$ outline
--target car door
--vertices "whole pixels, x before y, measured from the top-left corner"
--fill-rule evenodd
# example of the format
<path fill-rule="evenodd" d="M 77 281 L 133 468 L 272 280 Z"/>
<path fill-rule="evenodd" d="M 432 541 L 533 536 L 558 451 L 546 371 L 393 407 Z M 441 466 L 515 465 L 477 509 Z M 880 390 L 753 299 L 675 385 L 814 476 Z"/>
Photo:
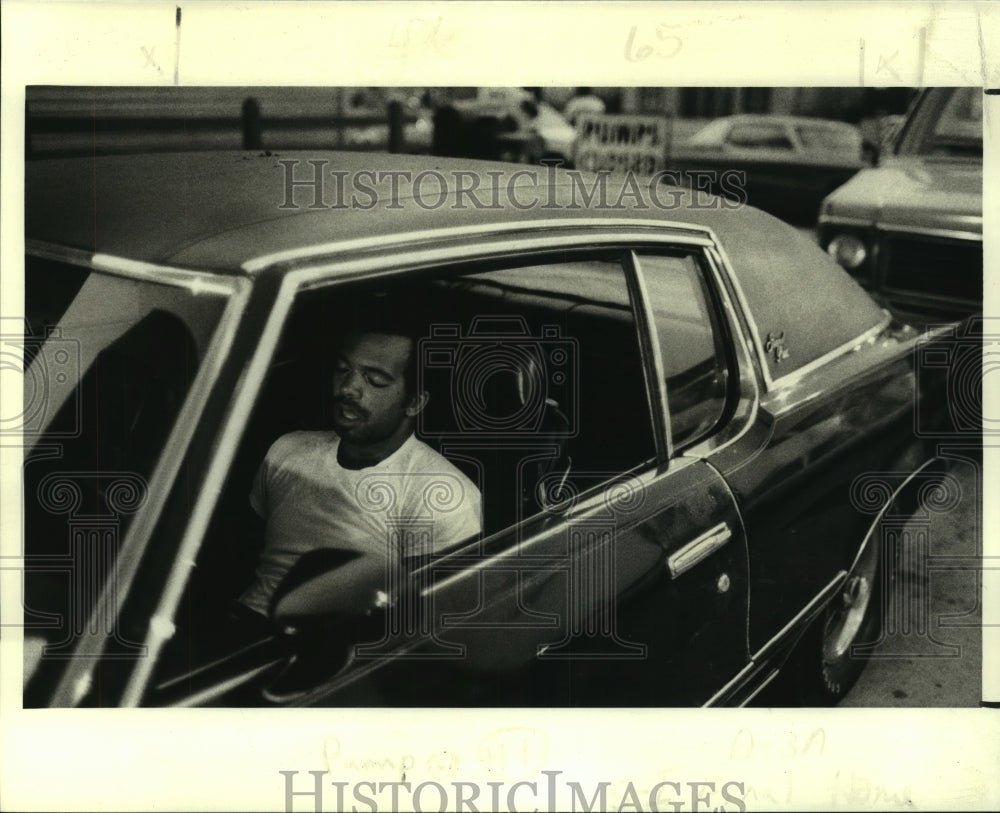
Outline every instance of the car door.
<path fill-rule="evenodd" d="M 494 531 L 487 522 L 486 536 L 429 563 L 416 574 L 423 600 L 423 621 L 407 623 L 402 607 L 389 614 L 383 638 L 360 649 L 364 658 L 295 702 L 413 705 L 686 705 L 703 703 L 746 665 L 747 561 L 745 534 L 733 495 L 710 462 L 673 453 L 677 441 L 687 444 L 746 420 L 740 409 L 739 371 L 697 248 L 667 247 L 643 260 L 625 248 L 614 246 L 597 254 L 590 250 L 544 255 L 486 272 L 474 267 L 450 283 L 467 297 L 451 341 L 472 340 L 474 319 L 495 316 L 498 298 L 506 315 L 519 317 L 532 329 L 515 340 L 537 342 L 547 324 L 561 329 L 546 338 L 573 348 L 579 380 L 558 392 L 569 415 L 566 443 L 572 467 L 554 466 L 535 487 L 555 489 L 549 503 L 513 513 Z M 450 433 L 440 449 L 449 457 L 471 462 L 487 505 L 499 494 L 506 504 L 522 499 L 523 487 L 513 488 L 553 436 L 527 432 L 515 437 L 468 431 Z M 664 372 L 661 348 L 697 338 L 699 346 Z M 678 425 L 672 428 L 665 407 L 674 385 Z M 559 371 L 549 364 L 540 377 L 551 382 Z M 408 629 L 425 637 L 416 647 L 412 635 L 392 632 Z"/>

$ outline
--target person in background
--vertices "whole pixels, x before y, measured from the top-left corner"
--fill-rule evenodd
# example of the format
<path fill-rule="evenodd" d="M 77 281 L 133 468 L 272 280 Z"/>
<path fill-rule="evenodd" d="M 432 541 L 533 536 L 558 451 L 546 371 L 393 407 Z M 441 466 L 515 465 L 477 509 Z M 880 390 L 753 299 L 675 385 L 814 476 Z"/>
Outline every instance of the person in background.
<path fill-rule="evenodd" d="M 605 110 L 605 103 L 600 97 L 593 93 L 592 89 L 588 87 L 578 87 L 573 97 L 567 102 L 563 112 L 566 119 L 576 128 L 580 115 L 591 114 L 603 114 Z"/>

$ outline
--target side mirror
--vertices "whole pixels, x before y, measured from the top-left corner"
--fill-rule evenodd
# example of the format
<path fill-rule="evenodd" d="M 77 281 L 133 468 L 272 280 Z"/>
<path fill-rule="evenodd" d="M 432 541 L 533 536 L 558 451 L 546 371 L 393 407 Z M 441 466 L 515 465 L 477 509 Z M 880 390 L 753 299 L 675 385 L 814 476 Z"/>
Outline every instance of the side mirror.
<path fill-rule="evenodd" d="M 385 596 L 387 569 L 384 557 L 337 549 L 323 549 L 304 554 L 282 581 L 272 597 L 269 613 L 271 620 L 284 629 L 284 641 L 292 653 L 284 668 L 263 692 L 264 697 L 273 702 L 288 702 L 331 679 L 353 661 L 355 644 L 378 641 L 385 631 Z"/>
<path fill-rule="evenodd" d="M 379 593 L 386 590 L 387 569 L 384 556 L 376 556 L 343 549 L 318 549 L 303 555 L 290 570 L 273 594 L 269 610 L 269 617 L 278 624 L 293 624 L 314 619 L 340 620 L 363 616 L 377 606 Z"/>

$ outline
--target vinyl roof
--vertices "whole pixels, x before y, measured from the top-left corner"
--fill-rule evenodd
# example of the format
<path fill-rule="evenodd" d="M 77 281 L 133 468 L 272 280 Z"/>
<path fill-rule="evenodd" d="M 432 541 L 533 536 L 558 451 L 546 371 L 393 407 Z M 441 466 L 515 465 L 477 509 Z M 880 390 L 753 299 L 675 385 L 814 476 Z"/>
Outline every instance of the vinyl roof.
<path fill-rule="evenodd" d="M 728 218 L 705 208 L 691 210 L 688 192 L 660 193 L 662 200 L 679 202 L 667 212 L 654 206 L 635 207 L 633 198 L 624 199 L 626 208 L 610 211 L 607 206 L 543 207 L 492 206 L 494 201 L 510 199 L 506 190 L 513 184 L 517 200 L 545 203 L 554 188 L 564 202 L 570 201 L 571 181 L 562 171 L 551 188 L 548 168 L 407 155 L 319 152 L 284 153 L 214 152 L 62 159 L 29 162 L 26 166 L 26 238 L 142 261 L 234 272 L 256 259 L 308 246 L 451 227 L 537 222 L 565 217 L 644 218 L 726 230 Z M 316 188 L 301 183 L 292 189 L 293 205 L 287 206 L 288 180 L 311 180 L 316 166 L 322 174 L 321 207 L 314 207 Z M 476 198 L 491 208 L 479 209 L 457 191 L 457 173 L 463 173 L 467 184 L 477 184 Z M 412 196 L 413 183 L 396 173 L 408 173 L 411 179 L 422 175 L 419 204 Z M 438 173 L 446 179 L 449 196 L 440 200 Z M 621 185 L 609 182 L 611 200 L 618 197 Z M 351 188 L 359 205 L 351 205 Z M 586 175 L 589 188 L 594 176 Z"/>
<path fill-rule="evenodd" d="M 26 239 L 139 261 L 242 274 L 262 258 L 300 249 L 351 241 L 417 235 L 431 229 L 536 224 L 540 220 L 595 218 L 624 225 L 636 220 L 712 230 L 728 256 L 762 343 L 770 337 L 781 337 L 791 354 L 779 363 L 771 356 L 767 362 L 773 378 L 790 372 L 871 329 L 884 319 L 881 310 L 840 267 L 810 240 L 769 215 L 745 205 L 737 210 L 710 206 L 683 190 L 662 191 L 659 198 L 674 203 L 667 211 L 626 196 L 622 207 L 568 205 L 572 189 L 569 175 L 560 172 L 554 181 L 545 168 L 421 156 L 351 153 L 224 153 L 214 152 L 101 157 L 30 162 L 26 165 Z M 479 198 L 490 205 L 492 191 L 514 185 L 517 200 L 560 201 L 559 207 L 502 205 L 481 210 L 459 197 L 455 172 L 480 185 Z M 311 160 L 326 174 L 321 197 L 328 207 L 312 208 L 315 190 L 310 185 L 294 188 L 294 204 L 284 208 L 288 169 L 280 161 L 295 161 L 295 179 L 312 178 Z M 421 205 L 411 196 L 411 183 L 385 173 L 409 173 L 411 179 L 427 171 L 443 173 L 450 193 L 438 204 L 437 180 L 429 175 Z M 338 206 L 338 189 L 332 171 L 353 179 L 363 206 Z M 622 181 L 608 179 L 609 199 L 617 199 Z"/>

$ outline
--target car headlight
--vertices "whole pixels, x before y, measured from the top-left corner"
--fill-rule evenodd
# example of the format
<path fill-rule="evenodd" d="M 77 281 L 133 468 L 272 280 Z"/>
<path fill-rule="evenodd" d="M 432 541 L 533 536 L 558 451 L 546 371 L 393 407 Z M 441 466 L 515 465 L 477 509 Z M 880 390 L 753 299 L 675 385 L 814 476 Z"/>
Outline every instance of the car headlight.
<path fill-rule="evenodd" d="M 864 242 L 856 236 L 851 234 L 837 234 L 828 242 L 827 251 L 843 268 L 850 270 L 856 269 L 864 263 L 868 255 L 868 250 Z"/>

